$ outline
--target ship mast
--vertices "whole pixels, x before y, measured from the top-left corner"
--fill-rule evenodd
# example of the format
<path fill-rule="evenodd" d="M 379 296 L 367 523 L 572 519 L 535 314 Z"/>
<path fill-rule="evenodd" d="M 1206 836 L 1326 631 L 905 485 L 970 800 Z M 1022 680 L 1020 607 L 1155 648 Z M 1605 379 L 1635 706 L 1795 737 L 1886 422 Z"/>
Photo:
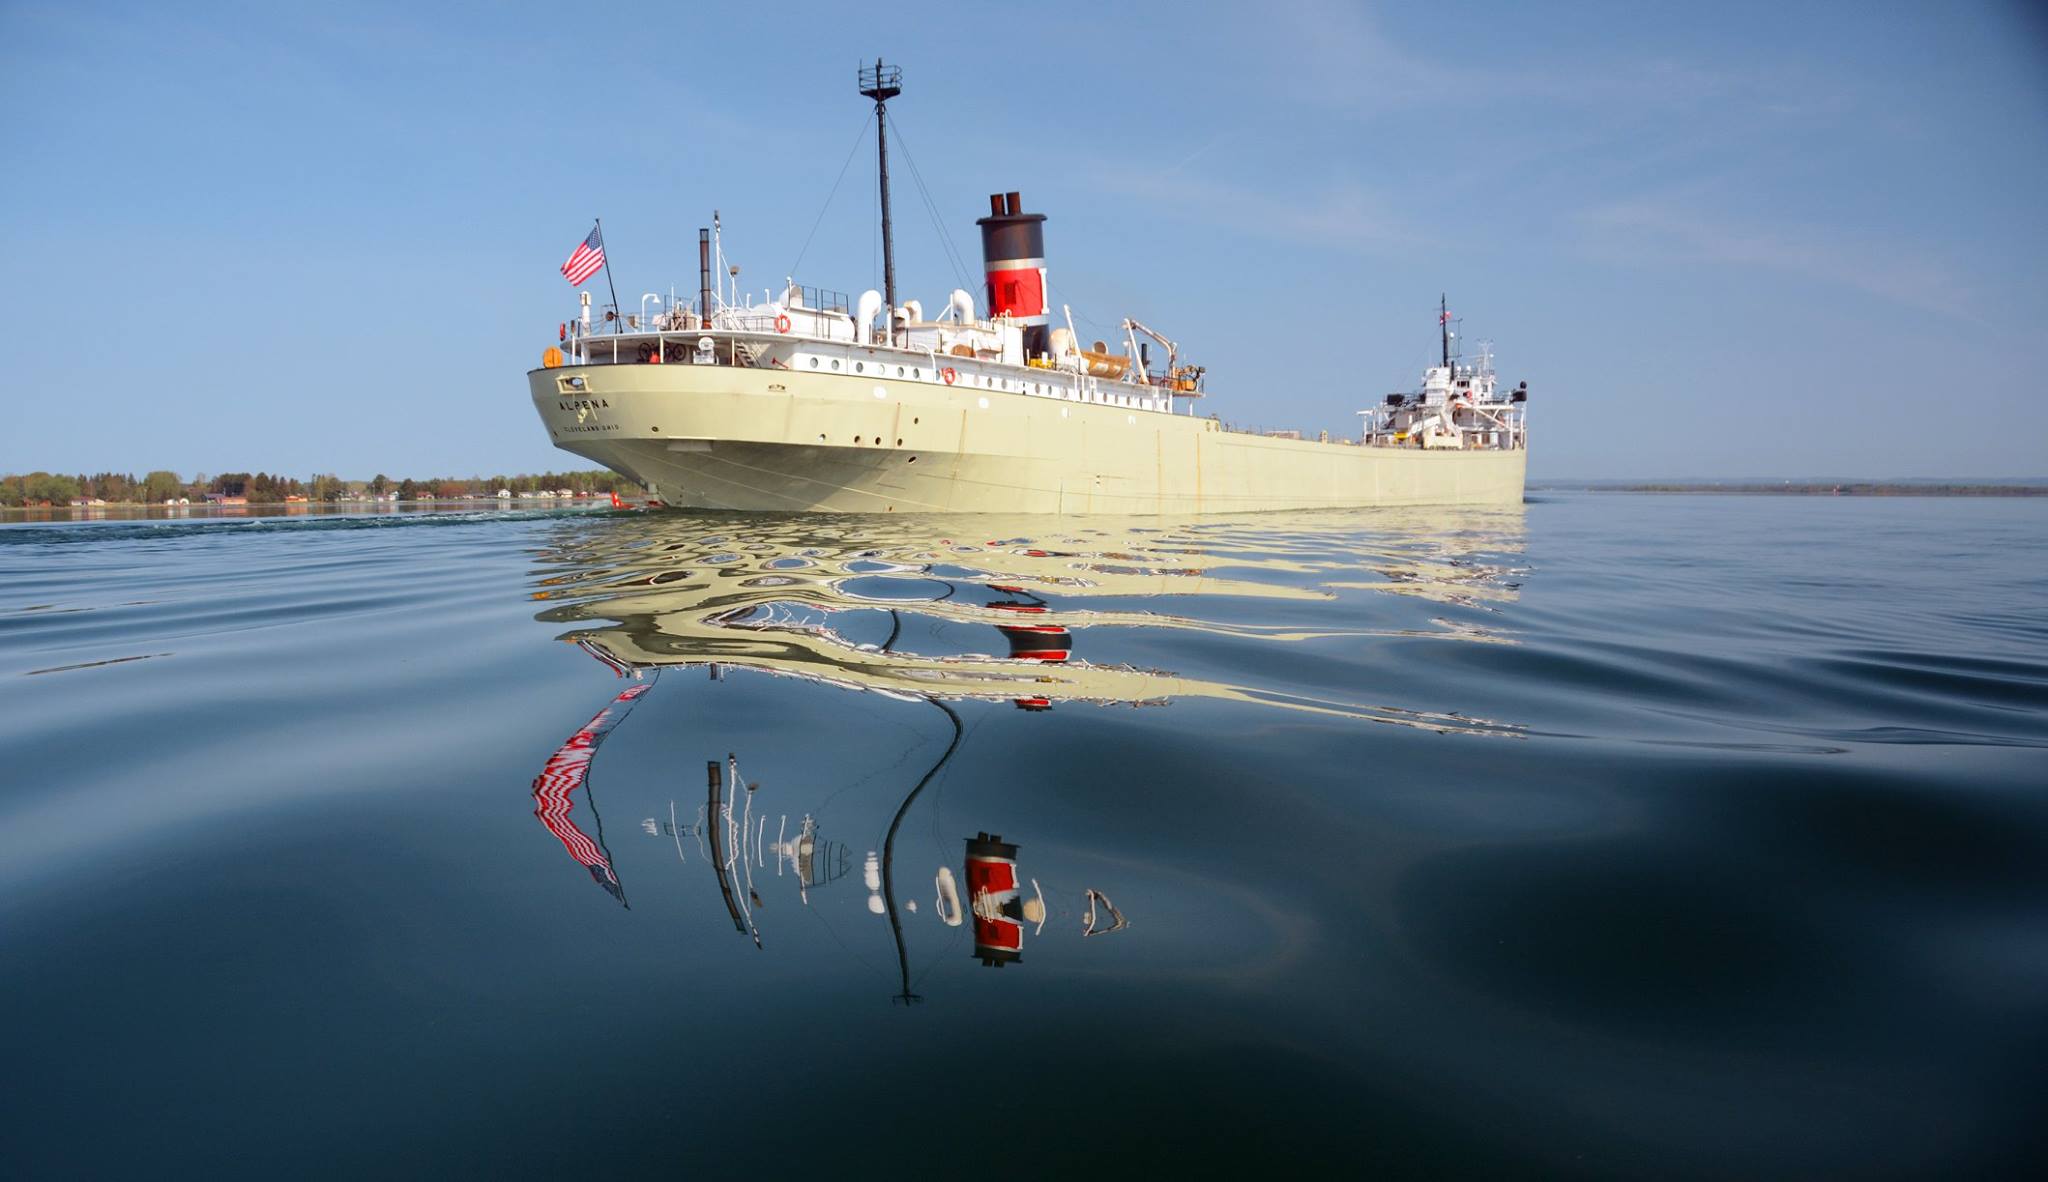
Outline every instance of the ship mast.
<path fill-rule="evenodd" d="M 894 317 L 897 305 L 894 275 L 891 214 L 886 142 L 886 101 L 901 93 L 901 67 L 885 67 L 879 56 L 873 68 L 863 66 L 859 72 L 860 93 L 874 100 L 877 130 L 882 246 L 884 269 L 885 316 L 889 327 L 891 344 L 895 344 Z"/>

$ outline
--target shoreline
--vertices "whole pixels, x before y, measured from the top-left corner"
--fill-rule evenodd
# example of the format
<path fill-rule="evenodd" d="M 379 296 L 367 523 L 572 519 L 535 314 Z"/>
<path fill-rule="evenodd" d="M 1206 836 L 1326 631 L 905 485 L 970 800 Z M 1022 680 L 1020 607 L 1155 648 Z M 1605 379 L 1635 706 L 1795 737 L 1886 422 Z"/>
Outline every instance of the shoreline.
<path fill-rule="evenodd" d="M 49 504 L 0 506 L 0 512 L 33 512 L 82 511 L 112 509 L 162 511 L 202 509 L 221 511 L 257 509 L 314 510 L 391 508 L 401 506 L 488 506 L 517 507 L 610 505 L 610 494 L 594 494 L 589 496 L 544 498 L 436 497 L 397 500 L 351 499 L 314 501 L 274 501 L 229 503 L 199 502 L 180 504 L 158 502 L 104 501 L 91 504 Z"/>
<path fill-rule="evenodd" d="M 609 497 L 548 500 L 505 501 L 493 498 L 369 502 L 359 501 L 304 503 L 271 502 L 229 505 L 207 504 L 173 505 L 130 502 L 110 502 L 94 505 L 0 506 L 0 522 L 16 520 L 86 519 L 96 517 L 165 518 L 271 516 L 354 515 L 439 510 L 612 510 Z"/>

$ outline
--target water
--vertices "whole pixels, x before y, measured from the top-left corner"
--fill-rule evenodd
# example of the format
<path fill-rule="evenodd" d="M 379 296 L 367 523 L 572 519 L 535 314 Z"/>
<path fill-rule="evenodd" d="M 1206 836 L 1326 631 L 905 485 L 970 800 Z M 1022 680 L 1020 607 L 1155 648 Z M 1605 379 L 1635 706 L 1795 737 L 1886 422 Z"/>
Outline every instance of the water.
<path fill-rule="evenodd" d="M 749 1170 L 834 1176 L 1338 1168 L 1471 1174 L 1831 1176 L 2011 1171 L 2039 1149 L 2048 1009 L 2048 504 L 1560 495 L 1514 510 L 1287 515 L 1198 523 L 478 514 L 15 526 L 0 530 L 0 1047 L 12 1084 L 0 1111 L 0 1148 L 11 1176 L 509 1174 Z M 1019 897 L 1003 895 L 1000 865 L 969 871 L 967 838 L 1014 842 Z"/>

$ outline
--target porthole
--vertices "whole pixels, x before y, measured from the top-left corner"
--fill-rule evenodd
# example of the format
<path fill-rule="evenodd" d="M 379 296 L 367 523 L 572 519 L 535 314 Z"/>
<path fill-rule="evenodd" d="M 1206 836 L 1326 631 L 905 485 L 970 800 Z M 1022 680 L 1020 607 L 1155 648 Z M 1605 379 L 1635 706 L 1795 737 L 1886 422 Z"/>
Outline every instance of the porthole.
<path fill-rule="evenodd" d="M 904 375 L 904 369 L 900 365 L 896 367 L 896 376 L 901 377 Z"/>
<path fill-rule="evenodd" d="M 913 368 L 910 375 L 915 379 L 921 380 L 921 371 L 917 368 Z"/>
<path fill-rule="evenodd" d="M 862 441 L 862 437 L 857 435 L 853 439 L 854 444 L 859 445 Z"/>
<path fill-rule="evenodd" d="M 907 463 L 913 464 L 917 461 L 917 457 L 913 455 L 907 458 Z"/>
<path fill-rule="evenodd" d="M 809 359 L 809 367 L 815 369 L 819 367 L 819 359 L 814 356 Z"/>
<path fill-rule="evenodd" d="M 914 415 L 913 422 L 914 426 L 920 422 L 920 419 Z"/>
<path fill-rule="evenodd" d="M 841 366 L 840 360 L 834 359 L 831 364 L 831 368 L 835 371 L 839 370 Z"/>
<path fill-rule="evenodd" d="M 899 437 L 895 440 L 895 445 L 900 447 L 903 443 L 903 439 Z"/>

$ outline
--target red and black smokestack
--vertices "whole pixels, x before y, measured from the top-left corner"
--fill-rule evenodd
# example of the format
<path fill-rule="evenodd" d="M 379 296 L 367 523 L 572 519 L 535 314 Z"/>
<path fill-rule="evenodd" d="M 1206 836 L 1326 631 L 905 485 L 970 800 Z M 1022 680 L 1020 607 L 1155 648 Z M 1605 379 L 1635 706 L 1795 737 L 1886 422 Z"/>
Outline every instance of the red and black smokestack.
<path fill-rule="evenodd" d="M 1006 313 L 1023 328 L 1023 346 L 1027 359 L 1049 353 L 1050 311 L 1043 240 L 1044 214 L 1022 214 L 1020 192 L 990 195 L 991 215 L 976 221 L 981 230 L 990 317 Z"/>

